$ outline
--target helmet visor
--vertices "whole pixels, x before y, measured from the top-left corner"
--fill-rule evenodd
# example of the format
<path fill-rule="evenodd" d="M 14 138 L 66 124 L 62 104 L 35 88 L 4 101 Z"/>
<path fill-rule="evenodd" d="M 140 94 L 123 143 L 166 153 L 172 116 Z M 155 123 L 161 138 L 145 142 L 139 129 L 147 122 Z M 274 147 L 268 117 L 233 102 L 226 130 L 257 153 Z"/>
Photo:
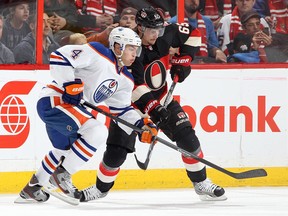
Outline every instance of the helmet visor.
<path fill-rule="evenodd" d="M 140 57 L 142 50 L 142 46 L 139 46 L 136 51 L 136 56 L 139 57 Z"/>
<path fill-rule="evenodd" d="M 152 36 L 157 35 L 157 37 L 159 37 L 163 36 L 165 29 L 165 27 L 153 28 L 146 27 L 145 30 L 145 34 L 150 35 Z"/>

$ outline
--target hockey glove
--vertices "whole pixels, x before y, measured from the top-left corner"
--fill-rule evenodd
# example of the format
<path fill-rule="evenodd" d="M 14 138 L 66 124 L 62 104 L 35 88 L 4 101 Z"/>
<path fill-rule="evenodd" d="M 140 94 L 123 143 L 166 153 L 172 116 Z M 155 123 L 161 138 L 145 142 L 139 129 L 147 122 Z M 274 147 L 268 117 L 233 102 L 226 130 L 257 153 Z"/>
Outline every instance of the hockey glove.
<path fill-rule="evenodd" d="M 172 66 L 170 70 L 171 78 L 173 80 L 175 75 L 179 76 L 178 77 L 178 81 L 179 83 L 183 82 L 190 73 L 191 71 L 191 66 L 190 66 L 192 59 L 192 57 L 188 55 L 176 55 L 172 57 L 171 64 Z"/>
<path fill-rule="evenodd" d="M 158 132 L 158 130 L 156 126 L 150 119 L 146 118 L 143 118 L 139 120 L 135 123 L 135 125 L 143 130 L 140 134 L 140 132 L 136 132 L 138 133 L 139 140 L 142 142 L 152 144 L 150 143 L 154 142 L 154 137 L 157 136 Z"/>
<path fill-rule="evenodd" d="M 150 114 L 152 121 L 159 125 L 160 127 L 161 125 L 162 124 L 166 124 L 168 121 L 170 116 L 170 112 L 165 107 L 160 104 L 159 104 L 152 110 L 151 110 L 149 114 Z"/>
<path fill-rule="evenodd" d="M 81 80 L 82 79 L 75 79 L 75 81 L 67 82 L 63 84 L 64 92 L 62 96 L 62 100 L 66 103 L 74 105 L 78 105 L 83 96 L 84 84 Z"/>

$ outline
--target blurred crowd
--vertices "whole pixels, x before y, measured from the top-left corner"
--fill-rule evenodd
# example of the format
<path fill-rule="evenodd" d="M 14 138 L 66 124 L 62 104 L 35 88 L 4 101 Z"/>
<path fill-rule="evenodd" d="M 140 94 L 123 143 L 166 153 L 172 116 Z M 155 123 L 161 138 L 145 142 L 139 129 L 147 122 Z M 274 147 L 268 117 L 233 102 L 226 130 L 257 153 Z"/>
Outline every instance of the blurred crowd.
<path fill-rule="evenodd" d="M 198 28 L 201 33 L 202 43 L 193 63 L 223 63 L 238 62 L 251 63 L 288 62 L 288 0 L 185 0 L 185 22 Z M 62 46 L 70 44 L 82 44 L 93 41 L 99 42 L 107 45 L 109 33 L 118 25 L 133 29 L 136 27 L 135 18 L 137 10 L 150 5 L 160 10 L 167 24 L 178 22 L 177 15 L 177 0 L 165 0 L 159 1 L 151 0 L 53 0 L 44 0 L 43 29 L 43 55 L 42 62 L 48 65 L 50 53 Z M 2 0 L 0 7 L 0 64 L 35 64 L 35 43 L 37 35 L 37 0 Z M 177 53 L 177 47 L 171 47 L 171 55 Z"/>

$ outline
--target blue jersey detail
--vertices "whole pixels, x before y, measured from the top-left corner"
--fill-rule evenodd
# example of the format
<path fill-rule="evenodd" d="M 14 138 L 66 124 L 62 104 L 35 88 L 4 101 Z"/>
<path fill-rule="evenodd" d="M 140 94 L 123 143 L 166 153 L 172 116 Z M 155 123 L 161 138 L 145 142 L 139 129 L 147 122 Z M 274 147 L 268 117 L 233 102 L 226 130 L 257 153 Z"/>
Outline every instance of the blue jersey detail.
<path fill-rule="evenodd" d="M 69 60 L 58 51 L 53 52 L 57 55 L 62 57 L 65 61 L 66 62 L 60 62 L 56 61 L 58 62 L 50 61 L 50 64 L 55 65 L 60 65 L 69 66 L 73 67 Z"/>
<path fill-rule="evenodd" d="M 89 43 L 92 48 L 94 48 L 94 50 L 100 53 L 100 54 L 105 56 L 113 62 L 117 62 L 116 61 L 115 57 L 112 51 L 111 49 L 110 51 L 110 49 L 106 47 L 102 44 L 98 42 L 91 42 Z"/>

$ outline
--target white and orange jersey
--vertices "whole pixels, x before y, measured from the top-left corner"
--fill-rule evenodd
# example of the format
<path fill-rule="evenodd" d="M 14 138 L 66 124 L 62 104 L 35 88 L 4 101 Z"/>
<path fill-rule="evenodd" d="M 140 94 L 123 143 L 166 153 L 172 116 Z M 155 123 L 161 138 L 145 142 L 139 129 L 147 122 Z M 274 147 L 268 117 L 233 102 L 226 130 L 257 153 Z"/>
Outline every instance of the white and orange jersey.
<path fill-rule="evenodd" d="M 131 96 L 134 85 L 133 76 L 128 71 L 126 67 L 119 67 L 115 56 L 111 50 L 96 42 L 92 42 L 84 45 L 69 45 L 62 47 L 51 54 L 50 61 L 50 68 L 51 74 L 54 80 L 52 84 L 54 88 L 44 88 L 41 97 L 50 96 L 62 96 L 59 92 L 63 91 L 63 83 L 73 81 L 76 79 L 81 79 L 84 83 L 84 99 L 95 105 L 98 105 L 103 102 L 109 107 L 110 112 L 133 124 L 141 118 L 131 105 Z M 119 126 L 129 134 L 133 131 L 131 129 L 119 124 Z"/>

